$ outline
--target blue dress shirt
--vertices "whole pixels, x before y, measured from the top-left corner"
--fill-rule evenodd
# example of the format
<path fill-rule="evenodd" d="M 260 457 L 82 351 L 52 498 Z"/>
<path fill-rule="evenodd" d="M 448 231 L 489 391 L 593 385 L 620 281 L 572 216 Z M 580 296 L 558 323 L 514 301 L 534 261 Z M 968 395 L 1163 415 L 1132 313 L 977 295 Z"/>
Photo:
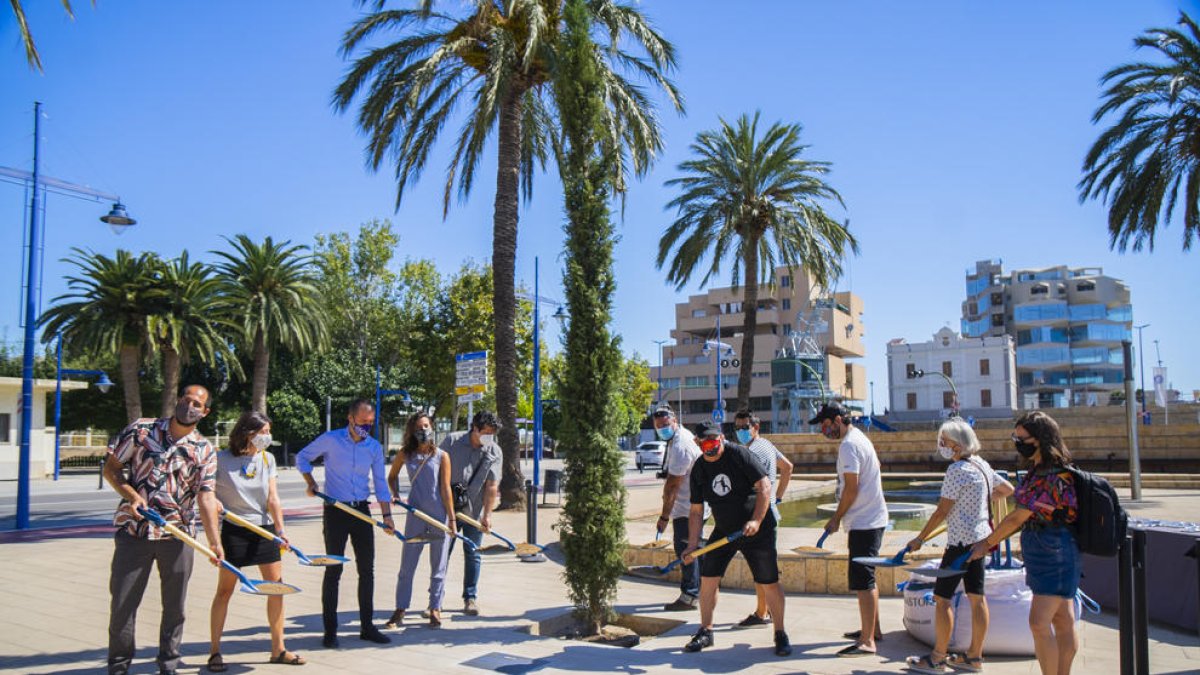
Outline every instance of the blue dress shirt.
<path fill-rule="evenodd" d="M 347 427 L 325 432 L 296 455 L 296 466 L 303 473 L 312 473 L 312 460 L 323 457 L 325 469 L 325 483 L 323 492 L 336 500 L 346 502 L 366 501 L 370 498 L 370 481 L 367 474 L 372 474 L 377 502 L 390 504 L 391 496 L 387 484 L 383 449 L 379 442 L 369 437 L 354 443 Z"/>

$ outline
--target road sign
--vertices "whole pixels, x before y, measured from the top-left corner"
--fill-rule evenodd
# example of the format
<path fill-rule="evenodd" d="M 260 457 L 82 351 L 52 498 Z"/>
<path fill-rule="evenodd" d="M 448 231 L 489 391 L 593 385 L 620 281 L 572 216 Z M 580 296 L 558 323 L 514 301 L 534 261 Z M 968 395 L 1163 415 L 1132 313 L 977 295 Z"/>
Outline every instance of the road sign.
<path fill-rule="evenodd" d="M 725 411 L 720 408 L 714 408 L 712 413 L 712 417 L 713 421 L 719 424 L 723 423 L 725 419 Z"/>
<path fill-rule="evenodd" d="M 456 386 L 456 390 L 455 393 L 460 396 L 476 393 L 480 393 L 481 394 L 486 391 L 486 384 L 477 384 L 473 385 Z"/>
<path fill-rule="evenodd" d="M 481 386 L 486 387 L 487 381 L 487 351 L 461 353 L 456 355 L 456 388 L 471 388 Z M 458 392 L 459 394 L 474 393 L 481 390 L 470 389 L 466 392 Z"/>
<path fill-rule="evenodd" d="M 464 403 L 476 401 L 481 401 L 483 398 L 483 393 L 472 393 L 458 396 L 458 403 Z"/>
<path fill-rule="evenodd" d="M 476 352 L 463 353 L 457 354 L 455 358 L 456 362 L 473 361 L 482 361 L 486 362 L 487 358 L 487 351 L 478 351 Z"/>

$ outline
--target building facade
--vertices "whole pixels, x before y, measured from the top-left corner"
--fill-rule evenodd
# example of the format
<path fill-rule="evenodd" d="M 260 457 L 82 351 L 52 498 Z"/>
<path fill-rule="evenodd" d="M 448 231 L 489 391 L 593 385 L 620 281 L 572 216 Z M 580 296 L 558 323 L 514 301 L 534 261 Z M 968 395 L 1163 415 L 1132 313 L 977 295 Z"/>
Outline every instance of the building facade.
<path fill-rule="evenodd" d="M 801 270 L 774 269 L 773 286 L 761 286 L 759 292 L 754 364 L 750 407 L 763 421 L 763 432 L 775 430 L 776 421 L 772 412 L 772 383 L 771 360 L 782 354 L 798 332 L 810 333 L 824 356 L 825 391 L 854 405 L 867 397 L 868 382 L 863 366 L 853 360 L 864 357 L 863 300 L 850 292 L 822 293 Z M 736 401 L 741 351 L 745 338 L 742 288 L 715 288 L 676 304 L 672 342 L 662 346 L 660 366 L 651 367 L 651 378 L 660 378 L 658 400 L 669 402 L 684 424 L 690 425 L 713 418 L 713 411 L 719 404 L 727 411 L 726 422 L 731 422 Z"/>
<path fill-rule="evenodd" d="M 920 343 L 909 343 L 903 339 L 890 340 L 887 347 L 889 386 L 887 420 L 904 422 L 946 418 L 954 411 L 963 417 L 985 418 L 1011 418 L 1017 407 L 1017 383 L 1014 342 L 1011 336 L 1006 335 L 965 338 L 947 327 L 934 334 L 932 340 Z"/>
<path fill-rule="evenodd" d="M 1079 405 L 1107 405 L 1109 393 L 1123 388 L 1123 364 L 1122 341 L 1132 339 L 1132 312 L 1129 289 L 1122 281 L 1103 274 L 1102 268 L 1073 268 L 1062 266 L 1038 269 L 1019 269 L 1005 274 L 1000 261 L 977 261 L 974 271 L 966 274 L 966 299 L 962 305 L 962 336 L 968 338 L 1008 335 L 1015 339 L 1018 406 L 1025 409 Z"/>

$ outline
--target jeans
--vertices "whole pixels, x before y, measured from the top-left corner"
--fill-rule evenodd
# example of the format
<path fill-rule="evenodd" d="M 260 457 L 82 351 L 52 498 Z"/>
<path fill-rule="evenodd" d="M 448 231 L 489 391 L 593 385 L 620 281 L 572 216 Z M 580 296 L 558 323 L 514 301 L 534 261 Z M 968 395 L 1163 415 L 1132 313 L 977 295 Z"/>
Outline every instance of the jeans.
<path fill-rule="evenodd" d="M 1026 528 L 1021 533 L 1022 556 L 1025 564 L 1026 584 L 1035 595 L 1045 595 L 1074 598 L 1078 589 L 1081 575 L 1082 557 L 1070 528 L 1066 526 L 1052 526 L 1041 528 Z"/>
<path fill-rule="evenodd" d="M 681 575 L 680 590 L 684 594 L 696 599 L 699 594 L 699 558 L 695 558 L 691 564 L 680 564 Z M 684 517 L 672 519 L 673 533 L 673 542 L 675 554 L 678 558 L 687 547 L 689 532 L 689 517 Z"/>
<path fill-rule="evenodd" d="M 480 549 L 483 538 L 483 532 L 468 524 L 460 522 L 459 527 L 461 533 L 475 545 L 474 549 L 468 550 L 464 547 L 464 559 L 463 600 L 476 599 L 481 566 L 481 556 Z M 457 538 L 451 540 L 451 552 L 457 543 Z"/>
<path fill-rule="evenodd" d="M 110 588 L 111 595 L 108 656 L 109 673 L 122 674 L 128 671 L 135 652 L 135 624 L 137 611 L 143 596 L 152 567 L 157 563 L 159 571 L 162 606 L 157 661 L 160 671 L 170 671 L 179 666 L 187 587 L 193 564 L 193 550 L 175 538 L 150 540 L 132 536 L 122 529 L 115 533 L 115 547 L 111 565 Z"/>
<path fill-rule="evenodd" d="M 374 553 L 374 533 L 372 525 L 347 514 L 332 506 L 326 505 L 324 509 L 324 538 L 327 552 L 334 555 L 344 555 L 348 537 L 354 549 L 354 561 L 358 575 L 358 596 L 360 621 L 360 630 L 367 630 L 373 626 L 373 605 L 374 583 L 373 571 Z M 337 611 L 340 579 L 345 565 L 325 567 L 322 589 L 322 613 L 324 633 L 327 637 L 336 635 L 338 622 Z M 369 507 L 363 501 L 356 509 L 363 513 L 370 514 Z"/>

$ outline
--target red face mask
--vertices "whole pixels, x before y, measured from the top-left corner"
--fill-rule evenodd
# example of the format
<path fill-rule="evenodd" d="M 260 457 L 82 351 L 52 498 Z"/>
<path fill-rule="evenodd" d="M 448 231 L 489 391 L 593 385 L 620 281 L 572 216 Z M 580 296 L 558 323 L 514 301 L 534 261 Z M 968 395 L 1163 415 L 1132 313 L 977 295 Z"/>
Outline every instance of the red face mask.
<path fill-rule="evenodd" d="M 717 438 L 705 439 L 700 441 L 699 446 L 704 454 L 711 455 L 718 451 L 721 446 L 721 439 Z"/>

